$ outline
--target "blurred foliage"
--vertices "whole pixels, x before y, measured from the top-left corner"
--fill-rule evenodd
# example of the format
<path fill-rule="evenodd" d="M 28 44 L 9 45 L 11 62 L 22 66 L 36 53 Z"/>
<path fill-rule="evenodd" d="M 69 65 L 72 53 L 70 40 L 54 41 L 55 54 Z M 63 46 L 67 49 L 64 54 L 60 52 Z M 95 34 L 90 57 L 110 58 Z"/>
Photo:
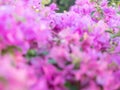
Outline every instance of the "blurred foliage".
<path fill-rule="evenodd" d="M 76 81 L 78 82 L 73 82 L 67 81 L 65 84 L 66 87 L 70 90 L 80 90 L 80 82 Z"/>
<path fill-rule="evenodd" d="M 59 12 L 62 12 L 66 10 L 69 10 L 69 7 L 75 3 L 75 0 L 54 0 L 50 1 L 53 2 L 57 3 L 57 4 L 59 8 Z M 120 0 L 107 0 L 109 1 L 109 5 L 116 6 L 120 6 Z"/>
<path fill-rule="evenodd" d="M 57 4 L 59 8 L 59 12 L 62 12 L 66 10 L 69 10 L 69 7 L 74 4 L 75 0 L 53 0 L 51 1 L 57 3 Z"/>
<path fill-rule="evenodd" d="M 109 5 L 116 6 L 120 6 L 120 0 L 107 0 L 109 1 Z"/>

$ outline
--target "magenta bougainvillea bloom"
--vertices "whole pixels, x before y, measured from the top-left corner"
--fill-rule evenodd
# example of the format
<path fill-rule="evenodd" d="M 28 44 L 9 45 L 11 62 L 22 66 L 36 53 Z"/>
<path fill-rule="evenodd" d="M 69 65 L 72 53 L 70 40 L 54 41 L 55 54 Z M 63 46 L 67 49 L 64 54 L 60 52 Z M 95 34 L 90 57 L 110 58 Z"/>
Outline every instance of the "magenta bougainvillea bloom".
<path fill-rule="evenodd" d="M 120 90 L 120 16 L 119 11 L 120 13 L 120 7 L 109 6 L 107 0 L 76 0 L 74 5 L 70 7 L 70 9 L 61 13 L 57 12 L 58 8 L 59 9 L 55 3 L 48 5 L 49 0 L 0 0 L 0 90 Z"/>

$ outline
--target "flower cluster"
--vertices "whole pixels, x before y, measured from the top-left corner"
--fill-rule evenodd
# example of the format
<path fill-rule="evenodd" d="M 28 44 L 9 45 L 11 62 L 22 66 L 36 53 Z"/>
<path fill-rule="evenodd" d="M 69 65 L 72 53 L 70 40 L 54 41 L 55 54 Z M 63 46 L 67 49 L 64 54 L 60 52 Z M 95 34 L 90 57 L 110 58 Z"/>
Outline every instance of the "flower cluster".
<path fill-rule="evenodd" d="M 76 0 L 74 5 L 69 10 L 62 13 L 55 12 L 58 10 L 57 4 L 53 3 L 47 6 L 46 6 L 51 0 L 0 0 L 0 90 L 120 90 L 120 15 L 120 11 L 119 7 L 108 6 L 108 0 Z"/>

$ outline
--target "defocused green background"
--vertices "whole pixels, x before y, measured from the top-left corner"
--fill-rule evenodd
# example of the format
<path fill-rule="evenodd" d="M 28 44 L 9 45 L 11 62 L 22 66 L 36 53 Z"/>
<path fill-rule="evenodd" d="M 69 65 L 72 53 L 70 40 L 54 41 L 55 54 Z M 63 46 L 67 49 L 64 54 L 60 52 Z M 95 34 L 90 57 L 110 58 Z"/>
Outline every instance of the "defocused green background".
<path fill-rule="evenodd" d="M 113 5 L 120 6 L 120 0 L 108 0 L 110 5 Z"/>
<path fill-rule="evenodd" d="M 68 10 L 70 6 L 74 4 L 75 0 L 53 0 L 51 1 L 57 3 L 57 4 L 59 8 L 59 12 L 63 12 L 64 10 Z"/>
<path fill-rule="evenodd" d="M 75 0 L 53 0 L 51 1 L 57 3 L 58 7 L 60 8 L 59 11 L 59 12 L 63 12 L 64 10 L 68 10 L 70 6 L 74 4 Z M 120 5 L 120 0 L 107 0 L 109 1 L 109 5 L 116 5 L 116 6 Z"/>
<path fill-rule="evenodd" d="M 65 10 L 68 10 L 70 6 L 74 4 L 75 0 L 51 0 L 56 3 L 57 3 L 57 4 L 59 8 L 60 13 L 61 12 Z"/>

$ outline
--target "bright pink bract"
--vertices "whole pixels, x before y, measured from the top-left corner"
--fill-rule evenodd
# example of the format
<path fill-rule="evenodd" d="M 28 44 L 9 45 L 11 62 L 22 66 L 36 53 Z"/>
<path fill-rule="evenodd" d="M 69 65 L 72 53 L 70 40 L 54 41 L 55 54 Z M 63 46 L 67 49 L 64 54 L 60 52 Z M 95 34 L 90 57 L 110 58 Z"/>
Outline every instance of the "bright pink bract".
<path fill-rule="evenodd" d="M 0 90 L 120 90 L 120 13 L 119 15 L 120 9 L 116 7 L 109 6 L 107 0 L 76 0 L 75 5 L 71 6 L 70 10 L 65 12 L 61 13 L 56 12 L 58 9 L 57 5 L 53 3 L 48 6 L 43 5 L 40 0 L 0 0 Z"/>

